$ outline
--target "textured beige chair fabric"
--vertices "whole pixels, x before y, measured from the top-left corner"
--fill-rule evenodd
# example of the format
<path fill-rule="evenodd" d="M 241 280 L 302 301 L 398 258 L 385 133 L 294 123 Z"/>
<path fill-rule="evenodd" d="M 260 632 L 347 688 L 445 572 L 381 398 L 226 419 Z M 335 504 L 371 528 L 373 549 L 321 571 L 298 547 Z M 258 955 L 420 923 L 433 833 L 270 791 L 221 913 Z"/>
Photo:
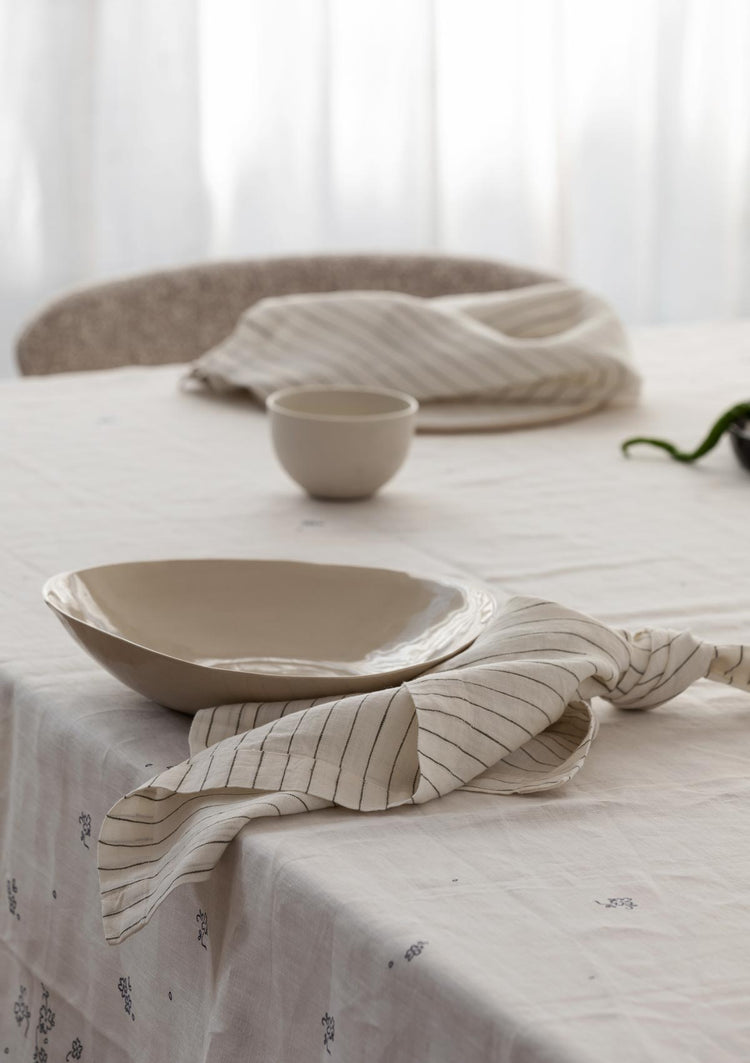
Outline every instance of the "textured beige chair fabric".
<path fill-rule="evenodd" d="M 439 256 L 389 255 L 335 255 L 263 259 L 205 264 L 132 277 L 73 292 L 54 301 L 29 322 L 17 341 L 16 354 L 21 372 L 27 375 L 108 368 L 129 364 L 155 364 L 192 361 L 232 332 L 241 313 L 263 297 L 299 293 L 359 289 L 399 291 L 423 297 L 515 288 L 551 279 L 549 275 L 501 262 Z"/>

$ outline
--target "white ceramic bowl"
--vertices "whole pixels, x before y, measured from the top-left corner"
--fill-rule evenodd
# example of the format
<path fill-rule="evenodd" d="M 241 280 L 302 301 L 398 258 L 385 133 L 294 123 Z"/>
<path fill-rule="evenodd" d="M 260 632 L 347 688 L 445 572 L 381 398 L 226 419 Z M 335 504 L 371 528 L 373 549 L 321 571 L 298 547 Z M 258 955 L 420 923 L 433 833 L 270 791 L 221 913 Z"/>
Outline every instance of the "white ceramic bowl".
<path fill-rule="evenodd" d="M 356 499 L 370 496 L 395 475 L 405 460 L 415 428 L 419 404 L 414 398 L 402 392 L 384 389 L 330 388 L 309 386 L 279 390 L 267 399 L 273 444 L 280 463 L 293 480 L 315 497 L 327 499 Z"/>
<path fill-rule="evenodd" d="M 182 559 L 115 564 L 55 575 L 44 586 L 43 597 L 71 634 L 95 660 L 133 689 L 166 706 L 191 713 L 203 707 L 249 701 L 272 701 L 369 691 L 400 683 L 460 651 L 474 640 L 493 615 L 494 600 L 481 585 L 449 578 L 432 579 L 394 570 L 255 559 Z"/>

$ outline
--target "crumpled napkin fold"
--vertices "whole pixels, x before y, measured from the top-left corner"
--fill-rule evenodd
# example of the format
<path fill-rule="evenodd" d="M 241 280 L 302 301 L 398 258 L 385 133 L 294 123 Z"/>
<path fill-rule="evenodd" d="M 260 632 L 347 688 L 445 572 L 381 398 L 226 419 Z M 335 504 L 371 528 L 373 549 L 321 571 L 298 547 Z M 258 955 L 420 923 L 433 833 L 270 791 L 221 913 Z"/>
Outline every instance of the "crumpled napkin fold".
<path fill-rule="evenodd" d="M 629 635 L 555 603 L 533 598 L 514 598 L 469 648 L 435 668 L 392 689 L 342 697 L 277 703 L 220 706 L 198 712 L 190 729 L 190 759 L 164 771 L 117 802 L 102 824 L 98 849 L 103 919 L 107 941 L 115 945 L 145 925 L 161 903 L 178 884 L 206 878 L 236 834 L 252 819 L 321 809 L 336 805 L 365 812 L 427 802 L 459 788 L 493 794 L 531 793 L 559 786 L 579 772 L 598 727 L 589 701 L 598 695 L 625 709 L 649 709 L 670 699 L 702 676 L 750 691 L 750 650 L 741 646 L 713 646 L 685 633 L 650 628 Z"/>
<path fill-rule="evenodd" d="M 630 362 L 628 339 L 618 317 L 602 298 L 563 282 L 546 282 L 514 290 L 426 299 L 395 292 L 338 292 L 265 298 L 243 313 L 232 335 L 193 363 L 187 378 L 216 391 L 247 389 L 261 404 L 274 390 L 296 385 L 384 387 L 405 391 L 421 401 L 419 427 L 423 430 L 459 430 L 470 422 L 471 410 L 447 415 L 448 404 L 488 402 L 493 405 L 493 427 L 517 427 L 579 416 L 610 402 L 632 402 L 638 394 L 641 380 Z"/>

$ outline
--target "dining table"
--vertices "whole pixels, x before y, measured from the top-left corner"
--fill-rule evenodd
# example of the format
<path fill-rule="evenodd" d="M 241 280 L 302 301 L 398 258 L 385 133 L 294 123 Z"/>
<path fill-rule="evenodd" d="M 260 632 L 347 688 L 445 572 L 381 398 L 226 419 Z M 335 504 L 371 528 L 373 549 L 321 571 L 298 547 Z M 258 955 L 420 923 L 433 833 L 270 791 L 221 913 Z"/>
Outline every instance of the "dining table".
<path fill-rule="evenodd" d="M 481 581 L 501 603 L 515 594 L 551 599 L 629 632 L 649 626 L 688 631 L 713 642 L 750 644 L 750 479 L 725 442 L 692 466 L 648 448 L 620 451 L 626 436 L 659 436 L 692 447 L 722 410 L 750 396 L 750 320 L 633 328 L 634 360 L 645 381 L 640 401 L 562 423 L 515 431 L 416 435 L 407 462 L 391 483 L 367 501 L 313 500 L 290 481 L 274 457 L 265 412 L 243 395 L 212 395 L 180 387 L 185 365 L 141 366 L 4 380 L 0 385 L 0 558 L 0 828 L 4 900 L 0 921 L 0 1058 L 13 1063 L 308 1063 L 745 1063 L 750 1057 L 750 701 L 741 690 L 702 681 L 653 712 L 626 712 L 596 698 L 599 733 L 580 772 L 563 786 L 543 793 L 502 796 L 458 790 L 426 803 L 367 813 L 338 807 L 252 821 L 239 833 L 207 880 L 177 887 L 143 928 L 120 944 L 108 945 L 102 927 L 96 843 L 105 814 L 124 794 L 187 756 L 191 717 L 151 702 L 107 673 L 73 641 L 41 599 L 42 584 L 55 573 L 124 561 L 177 558 L 266 558 L 373 566 Z"/>

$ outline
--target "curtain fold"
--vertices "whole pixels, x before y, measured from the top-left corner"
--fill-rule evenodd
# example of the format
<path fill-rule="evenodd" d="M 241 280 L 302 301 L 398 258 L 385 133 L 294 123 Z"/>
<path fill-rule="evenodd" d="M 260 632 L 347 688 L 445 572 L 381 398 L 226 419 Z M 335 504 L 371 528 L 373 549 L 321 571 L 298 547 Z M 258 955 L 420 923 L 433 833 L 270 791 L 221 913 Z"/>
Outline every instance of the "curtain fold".
<path fill-rule="evenodd" d="M 0 367 L 8 371 L 12 337 L 30 311 L 58 290 L 126 272 L 209 258 L 342 250 L 431 250 L 508 258 L 564 273 L 605 295 L 630 323 L 746 315 L 749 306 L 750 3 L 740 0 L 632 0 L 619 4 L 590 0 L 173 0 L 0 0 Z"/>

